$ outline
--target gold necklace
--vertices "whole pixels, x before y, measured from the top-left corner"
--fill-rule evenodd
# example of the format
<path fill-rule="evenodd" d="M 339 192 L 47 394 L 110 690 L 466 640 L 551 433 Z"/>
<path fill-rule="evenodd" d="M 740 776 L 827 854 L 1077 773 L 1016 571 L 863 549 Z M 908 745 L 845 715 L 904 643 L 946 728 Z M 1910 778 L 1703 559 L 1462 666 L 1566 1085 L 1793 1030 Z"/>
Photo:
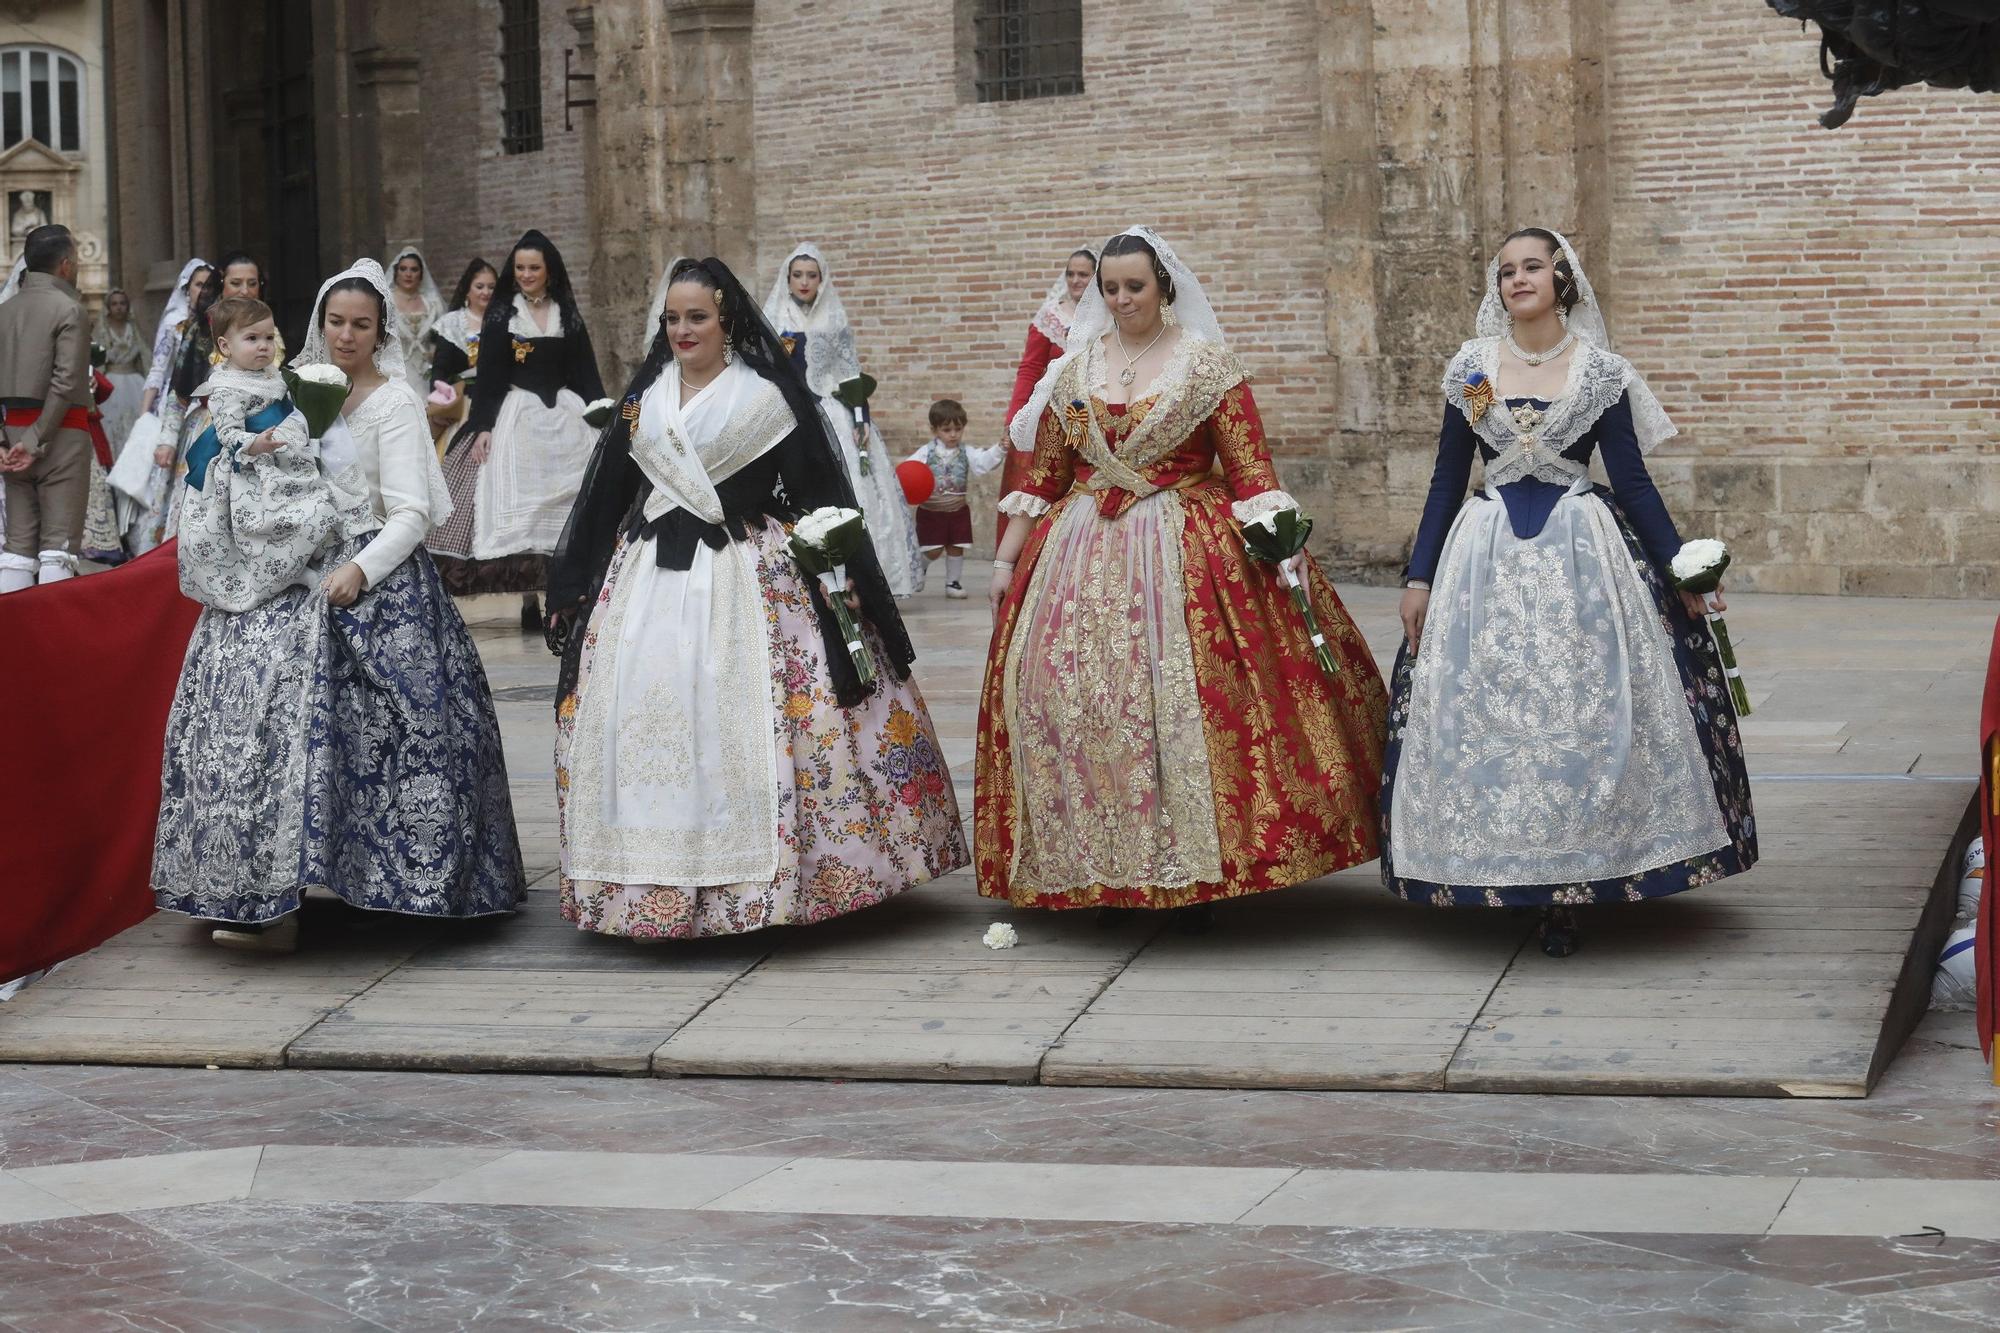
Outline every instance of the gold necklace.
<path fill-rule="evenodd" d="M 1137 378 L 1136 360 L 1148 354 L 1164 336 L 1167 326 L 1163 319 L 1160 329 L 1144 349 L 1135 357 L 1129 352 L 1122 338 L 1122 332 L 1114 321 L 1113 329 L 1114 337 L 1121 352 L 1127 358 L 1127 367 L 1118 376 L 1121 386 L 1129 390 Z"/>

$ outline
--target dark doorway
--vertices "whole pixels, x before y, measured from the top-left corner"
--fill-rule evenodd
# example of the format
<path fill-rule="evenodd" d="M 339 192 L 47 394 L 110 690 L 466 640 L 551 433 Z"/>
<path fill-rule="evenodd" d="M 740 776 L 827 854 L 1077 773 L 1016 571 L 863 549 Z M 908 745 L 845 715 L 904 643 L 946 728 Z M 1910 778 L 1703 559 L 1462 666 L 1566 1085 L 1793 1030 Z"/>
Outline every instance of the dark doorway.
<path fill-rule="evenodd" d="M 280 325 L 290 348 L 300 347 L 319 282 L 319 242 L 312 90 L 312 7 L 289 0 L 266 0 L 266 69 L 272 77 L 264 87 L 267 160 L 267 207 L 272 233 L 267 249 L 272 269 L 267 284 Z"/>
<path fill-rule="evenodd" d="M 258 258 L 264 269 L 266 294 L 288 348 L 299 348 L 321 276 L 313 104 L 313 7 L 290 0 L 241 0 L 216 8 L 214 58 L 228 80 L 218 105 L 222 116 L 217 137 L 219 244 L 225 248 L 240 246 Z"/>

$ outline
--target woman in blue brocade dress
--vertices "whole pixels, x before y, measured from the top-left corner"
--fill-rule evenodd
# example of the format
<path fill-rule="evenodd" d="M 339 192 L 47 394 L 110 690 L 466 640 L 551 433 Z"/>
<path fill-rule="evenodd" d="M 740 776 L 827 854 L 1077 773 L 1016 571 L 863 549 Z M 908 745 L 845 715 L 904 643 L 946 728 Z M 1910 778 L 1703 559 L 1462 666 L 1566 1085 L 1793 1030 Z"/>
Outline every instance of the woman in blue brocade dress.
<path fill-rule="evenodd" d="M 1407 570 L 1402 617 L 1407 636 L 1394 670 L 1382 803 L 1384 883 L 1400 897 L 1439 906 L 1541 907 L 1543 951 L 1561 957 L 1576 947 L 1573 905 L 1646 900 L 1708 883 L 1751 867 L 1758 853 L 1737 719 L 1695 595 L 1672 591 L 1666 569 L 1682 543 L 1642 459 L 1675 429 L 1632 365 L 1612 352 L 1595 296 L 1567 239 L 1539 228 L 1515 233 L 1490 265 L 1475 338 L 1456 353 L 1444 377 L 1445 413 L 1437 464 Z M 1484 488 L 1460 508 L 1475 453 L 1485 462 Z M 1588 467 L 1601 455 L 1611 488 L 1592 484 Z"/>
<path fill-rule="evenodd" d="M 152 881 L 157 906 L 212 922 L 217 944 L 279 952 L 294 947 L 300 902 L 307 888 L 327 889 L 354 907 L 433 917 L 470 917 L 514 911 L 526 888 L 496 716 L 477 649 L 421 540 L 451 510 L 419 398 L 407 381 L 390 319 L 388 280 L 374 260 L 364 260 L 322 286 L 299 365 L 333 364 L 353 385 L 340 420 L 317 443 L 328 474 L 356 476 L 367 492 L 368 516 L 332 559 L 319 587 L 291 586 L 244 612 L 205 610 L 194 631 L 167 724 Z"/>

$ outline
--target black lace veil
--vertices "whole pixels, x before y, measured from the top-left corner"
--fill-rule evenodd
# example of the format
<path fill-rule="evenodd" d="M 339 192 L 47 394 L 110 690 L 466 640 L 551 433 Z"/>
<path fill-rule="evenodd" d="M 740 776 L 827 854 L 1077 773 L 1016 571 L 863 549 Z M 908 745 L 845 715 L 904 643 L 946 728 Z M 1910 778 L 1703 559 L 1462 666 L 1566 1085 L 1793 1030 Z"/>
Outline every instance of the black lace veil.
<path fill-rule="evenodd" d="M 549 569 L 548 608 L 563 620 L 551 623 L 550 646 L 565 657 L 559 700 L 575 686 L 575 661 L 585 621 L 607 575 L 612 552 L 650 487 L 631 455 L 631 435 L 641 401 L 670 361 L 673 348 L 657 311 L 656 326 L 646 359 L 637 369 L 601 435 Z M 790 476 L 812 493 L 787 495 L 788 504 L 800 511 L 827 505 L 860 508 L 834 434 L 818 400 L 800 376 L 784 346 L 732 271 L 717 258 L 682 260 L 674 266 L 667 285 L 691 276 L 716 292 L 728 347 L 746 367 L 780 389 L 798 426 L 785 445 L 802 455 Z M 906 678 L 915 652 L 872 546 L 847 564 L 865 617 L 881 637 L 897 675 Z M 837 693 L 845 706 L 857 703 L 864 693 L 844 649 L 828 654 Z M 838 631 L 815 583 L 809 581 L 826 637 L 839 644 Z"/>

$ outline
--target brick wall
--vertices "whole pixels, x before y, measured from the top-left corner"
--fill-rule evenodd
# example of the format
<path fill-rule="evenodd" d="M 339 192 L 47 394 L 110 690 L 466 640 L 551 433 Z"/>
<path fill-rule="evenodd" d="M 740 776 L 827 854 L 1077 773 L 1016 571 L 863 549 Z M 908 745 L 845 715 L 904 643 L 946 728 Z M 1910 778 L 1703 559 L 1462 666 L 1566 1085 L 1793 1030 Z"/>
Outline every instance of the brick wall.
<path fill-rule="evenodd" d="M 501 152 L 500 11 L 498 0 L 451 0 L 423 6 L 422 93 L 427 123 L 423 204 L 425 253 L 447 298 L 462 268 L 476 254 L 499 266 L 515 238 L 532 226 L 544 230 L 561 252 L 588 319 L 589 263 L 582 122 L 570 133 L 563 130 L 563 51 L 579 43 L 561 0 L 541 0 L 543 147 L 540 152 L 512 155 Z"/>
<path fill-rule="evenodd" d="M 1828 100 L 1812 37 L 1741 0 L 1603 0 L 1610 233 L 1587 258 L 1620 340 L 1684 431 L 1655 455 L 1655 471 L 1683 529 L 1727 538 L 1738 550 L 1740 586 L 1793 591 L 2000 596 L 2000 342 L 1990 330 L 2000 302 L 2000 190 L 1992 184 L 1992 145 L 2000 140 L 2000 99 L 1919 88 L 1868 101 L 1846 129 L 1829 134 L 1813 120 Z M 883 381 L 878 414 L 898 451 L 924 437 L 923 406 L 936 395 L 964 399 L 979 438 L 996 432 L 1028 318 L 1067 249 L 1135 220 L 1156 223 L 1205 279 L 1231 340 L 1249 363 L 1287 482 L 1330 516 L 1320 548 L 1340 564 L 1384 574 L 1414 525 L 1428 473 L 1427 449 L 1386 429 L 1408 413 L 1335 404 L 1330 384 L 1318 5 L 1101 0 L 1085 6 L 1085 95 L 1000 105 L 967 101 L 954 7 L 925 0 L 807 1 L 760 11 L 755 31 L 758 295 L 793 240 L 814 239 L 829 253 L 868 367 Z M 1377 110 L 1378 132 L 1403 155 L 1429 153 L 1422 100 Z M 1385 422 L 1377 450 L 1391 465 L 1357 466 L 1355 437 L 1336 420 Z M 1376 0 L 1378 37 L 1385 10 L 1420 10 L 1415 0 Z M 1439 366 L 1462 334 L 1455 324 L 1435 350 Z M 1430 369 L 1402 380 L 1429 392 Z M 1470 313 L 1472 291 L 1446 303 Z"/>
<path fill-rule="evenodd" d="M 2000 98 L 1920 88 L 1865 101 L 1844 130 L 1825 132 L 1813 120 L 1830 99 L 1817 70 L 1817 38 L 1736 0 L 1614 0 L 1610 7 L 1610 114 L 1615 224 L 1605 286 L 1622 349 L 1640 366 L 1684 432 L 1660 450 L 1657 472 L 1684 530 L 1722 535 L 1748 564 L 1746 584 L 1773 590 L 2000 597 L 2000 366 L 2000 184 L 1994 177 Z"/>
<path fill-rule="evenodd" d="M 863 363 L 882 382 L 875 413 L 895 454 L 929 438 L 924 409 L 938 396 L 965 402 L 974 439 L 996 439 L 1029 322 L 1069 251 L 1135 222 L 1155 224 L 1202 279 L 1234 346 L 1248 362 L 1283 472 L 1319 458 L 1331 401 L 1324 377 L 1320 135 L 1313 0 L 1244 5 L 1220 0 L 1095 0 L 1085 6 L 1083 95 L 981 105 L 960 89 L 955 6 L 931 0 L 803 0 L 759 11 L 754 37 L 758 265 L 749 284 L 761 300 L 791 244 L 812 239 L 825 251 L 854 325 Z"/>

